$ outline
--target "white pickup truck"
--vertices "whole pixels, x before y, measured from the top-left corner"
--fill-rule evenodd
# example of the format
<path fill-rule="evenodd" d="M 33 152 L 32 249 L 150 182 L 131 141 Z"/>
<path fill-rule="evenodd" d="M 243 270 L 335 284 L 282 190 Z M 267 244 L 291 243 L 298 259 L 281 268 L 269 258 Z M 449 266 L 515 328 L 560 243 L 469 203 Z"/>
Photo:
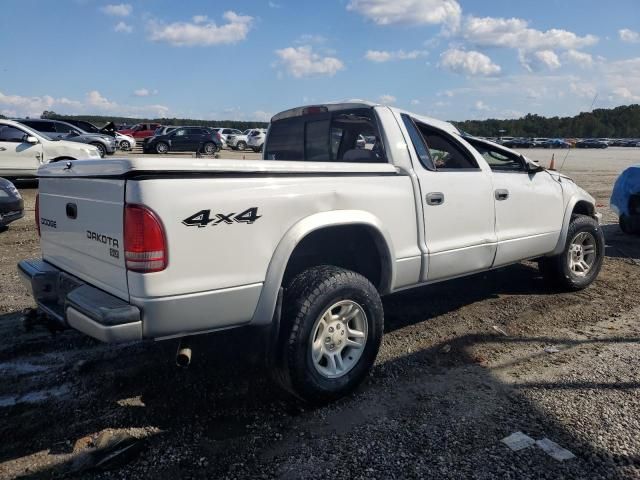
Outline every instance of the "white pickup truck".
<path fill-rule="evenodd" d="M 604 243 L 593 198 L 565 175 L 546 170 L 510 149 L 462 134 L 453 125 L 396 109 L 360 101 L 295 108 L 273 116 L 261 161 L 142 158 L 63 162 L 41 167 L 37 220 L 41 235 L 42 259 L 20 261 L 19 270 L 41 310 L 59 323 L 106 342 L 177 338 L 237 327 L 261 327 L 269 332 L 269 359 L 279 382 L 299 398 L 324 402 L 349 392 L 363 379 L 375 361 L 383 331 L 382 295 L 496 268 L 528 259 L 537 259 L 546 278 L 562 289 L 583 289 L 594 280 L 602 266 Z M 363 148 L 360 135 L 369 139 Z"/>

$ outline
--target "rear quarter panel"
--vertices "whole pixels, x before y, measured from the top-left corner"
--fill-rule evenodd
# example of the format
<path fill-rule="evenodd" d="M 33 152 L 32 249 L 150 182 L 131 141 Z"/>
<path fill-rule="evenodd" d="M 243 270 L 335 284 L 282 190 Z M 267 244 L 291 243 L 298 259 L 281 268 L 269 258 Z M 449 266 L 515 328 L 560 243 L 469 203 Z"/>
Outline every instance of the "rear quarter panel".
<path fill-rule="evenodd" d="M 412 186 L 408 176 L 283 176 L 268 177 L 253 176 L 198 178 L 160 178 L 144 180 L 131 180 L 127 181 L 126 202 L 146 205 L 153 209 L 163 223 L 166 231 L 169 253 L 167 270 L 144 275 L 128 272 L 129 292 L 132 297 L 147 298 L 203 292 L 264 282 L 269 264 L 276 248 L 286 232 L 301 220 L 316 213 L 338 210 L 361 210 L 374 215 L 387 230 L 393 242 L 392 249 L 395 261 L 418 256 L 416 217 Z M 258 219 L 252 223 L 230 223 L 217 215 L 229 218 L 251 208 L 257 208 Z M 211 223 L 202 227 L 185 225 L 182 221 L 203 210 L 210 210 Z"/>

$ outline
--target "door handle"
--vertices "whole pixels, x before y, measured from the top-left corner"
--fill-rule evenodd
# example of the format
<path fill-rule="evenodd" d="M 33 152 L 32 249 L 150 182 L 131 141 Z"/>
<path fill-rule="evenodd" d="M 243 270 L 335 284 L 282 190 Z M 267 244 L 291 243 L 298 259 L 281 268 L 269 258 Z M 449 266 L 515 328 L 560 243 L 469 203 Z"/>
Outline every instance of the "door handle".
<path fill-rule="evenodd" d="M 499 189 L 495 190 L 495 199 L 500 201 L 508 199 L 509 195 L 509 191 L 506 189 Z"/>
<path fill-rule="evenodd" d="M 4 147 L 0 147 L 0 151 L 6 151 L 6 148 Z"/>
<path fill-rule="evenodd" d="M 429 205 L 437 206 L 438 205 L 442 205 L 444 202 L 444 194 L 441 192 L 431 192 L 426 195 L 426 203 Z"/>

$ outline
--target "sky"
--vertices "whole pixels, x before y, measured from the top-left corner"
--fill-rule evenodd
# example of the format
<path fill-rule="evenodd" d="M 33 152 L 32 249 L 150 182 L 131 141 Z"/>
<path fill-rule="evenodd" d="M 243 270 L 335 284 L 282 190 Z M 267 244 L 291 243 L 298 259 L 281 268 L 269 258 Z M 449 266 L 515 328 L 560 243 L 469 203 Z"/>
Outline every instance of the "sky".
<path fill-rule="evenodd" d="M 640 103 L 640 0 L 560 0 L 517 1 L 509 0 L 184 0 L 126 0 L 122 3 L 96 0 L 3 0 L 0 21 L 0 113 L 9 117 L 38 116 L 46 109 L 59 113 L 268 121 L 273 114 L 294 106 L 349 99 L 365 99 L 448 120 L 514 118 L 530 113 L 548 116 L 571 116 L 585 110 Z"/>

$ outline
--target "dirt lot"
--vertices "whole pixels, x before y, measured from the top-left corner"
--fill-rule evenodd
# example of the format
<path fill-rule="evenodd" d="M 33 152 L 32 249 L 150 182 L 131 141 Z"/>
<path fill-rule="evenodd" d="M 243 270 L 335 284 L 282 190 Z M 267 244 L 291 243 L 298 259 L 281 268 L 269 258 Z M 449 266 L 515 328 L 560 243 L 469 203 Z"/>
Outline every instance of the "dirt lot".
<path fill-rule="evenodd" d="M 195 348 L 193 367 L 181 371 L 174 366 L 175 342 L 106 346 L 71 331 L 53 335 L 41 327 L 26 333 L 21 325 L 22 312 L 32 301 L 18 280 L 15 265 L 20 259 L 39 255 L 33 219 L 35 184 L 20 184 L 29 212 L 0 236 L 0 478 L 58 478 L 76 475 L 83 478 L 553 478 L 640 478 L 640 301 L 640 238 L 621 234 L 607 203 L 614 179 L 625 166 L 640 162 L 640 149 L 610 149 L 603 151 L 572 151 L 563 168 L 596 197 L 606 222 L 607 256 L 601 276 L 592 287 L 579 293 L 557 294 L 545 287 L 534 264 L 524 264 L 385 298 L 386 334 L 378 361 L 370 377 L 353 396 L 323 408 L 312 408 L 289 401 L 268 382 L 244 330 L 203 338 Z M 577 456 L 560 463 L 534 445 L 514 453 L 499 440 L 519 430 L 537 440 L 547 437 Z M 86 469 L 97 461 L 93 448 L 126 433 L 140 440 L 109 464 L 110 470 Z M 525 153 L 547 165 L 552 152 L 531 150 Z M 566 151 L 555 152 L 558 167 Z"/>

